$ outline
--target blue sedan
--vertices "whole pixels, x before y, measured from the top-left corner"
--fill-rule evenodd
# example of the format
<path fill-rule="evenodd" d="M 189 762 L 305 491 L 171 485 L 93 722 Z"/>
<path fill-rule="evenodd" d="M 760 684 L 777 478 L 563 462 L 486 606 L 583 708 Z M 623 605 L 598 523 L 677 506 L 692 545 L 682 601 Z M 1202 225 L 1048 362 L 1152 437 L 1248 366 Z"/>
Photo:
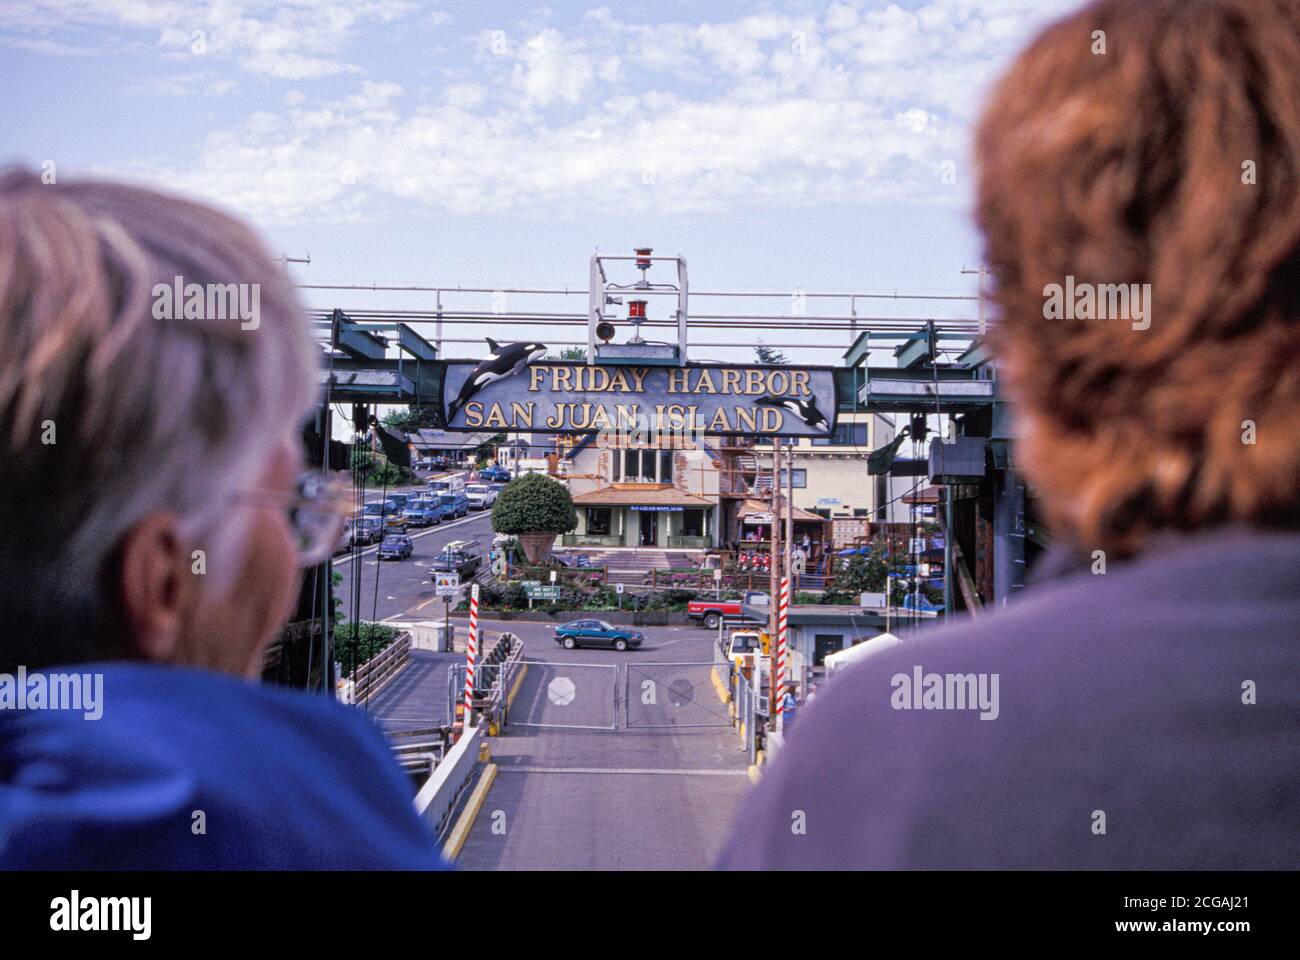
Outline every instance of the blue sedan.
<path fill-rule="evenodd" d="M 383 560 L 393 559 L 398 560 L 410 558 L 413 553 L 413 542 L 409 536 L 401 535 L 386 535 L 383 540 L 378 551 L 378 559 Z"/>
<path fill-rule="evenodd" d="M 575 620 L 556 627 L 554 639 L 568 650 L 581 646 L 594 646 L 607 647 L 622 651 L 640 646 L 644 640 L 644 635 L 638 632 L 616 628 L 607 622 L 599 620 Z"/>

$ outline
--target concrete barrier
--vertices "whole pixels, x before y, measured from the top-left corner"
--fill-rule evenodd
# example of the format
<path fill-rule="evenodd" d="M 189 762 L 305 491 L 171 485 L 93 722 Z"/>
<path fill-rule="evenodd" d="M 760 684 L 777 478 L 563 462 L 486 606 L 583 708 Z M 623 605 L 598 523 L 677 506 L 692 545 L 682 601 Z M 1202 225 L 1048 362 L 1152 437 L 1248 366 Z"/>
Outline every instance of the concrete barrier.
<path fill-rule="evenodd" d="M 471 728 L 446 754 L 433 773 L 417 793 L 414 803 L 417 814 L 425 820 L 437 835 L 441 835 L 446 820 L 455 805 L 457 797 L 476 772 L 480 763 L 480 750 L 486 729 L 480 726 Z"/>

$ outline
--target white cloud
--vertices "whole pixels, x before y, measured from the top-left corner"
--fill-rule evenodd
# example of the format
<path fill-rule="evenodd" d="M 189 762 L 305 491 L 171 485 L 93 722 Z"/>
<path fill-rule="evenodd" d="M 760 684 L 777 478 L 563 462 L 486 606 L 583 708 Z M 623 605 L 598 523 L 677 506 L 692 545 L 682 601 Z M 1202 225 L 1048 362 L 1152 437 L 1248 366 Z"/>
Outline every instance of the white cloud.
<path fill-rule="evenodd" d="M 273 0 L 227 0 L 217 3 L 193 0 L 26 0 L 21 4 L 0 4 L 0 31 L 14 35 L 6 41 L 42 45 L 44 53 L 67 53 L 50 34 L 87 31 L 97 36 L 116 27 L 137 42 L 150 40 L 166 54 L 185 57 L 203 56 L 234 61 L 251 73 L 277 78 L 302 79 L 360 71 L 360 66 L 338 57 L 359 25 L 366 22 L 386 23 L 410 13 L 416 5 L 408 0 L 295 0 L 291 3 L 278 3 Z"/>
<path fill-rule="evenodd" d="M 600 7 L 566 25 L 544 10 L 527 23 L 477 31 L 437 63 L 439 86 L 389 70 L 380 46 L 357 65 L 343 41 L 361 17 L 399 16 L 402 2 L 301 0 L 284 21 L 269 13 L 261 30 L 224 34 L 248 69 L 280 76 L 309 76 L 311 71 L 366 70 L 352 96 L 320 100 L 304 85 L 273 108 L 213 133 L 182 168 L 152 171 L 180 187 L 208 195 L 265 223 L 378 218 L 394 206 L 467 214 L 530 208 L 547 215 L 596 210 L 609 197 L 626 209 L 670 213 L 719 211 L 745 205 L 867 204 L 899 200 L 961 204 L 965 198 L 940 180 L 943 163 L 961 157 L 981 92 L 1033 27 L 1074 0 L 935 0 L 913 11 L 894 4 L 844 0 L 812 12 L 771 11 L 721 22 L 631 23 Z M 306 10 L 325 15 L 309 38 L 293 37 L 291 25 Z"/>
<path fill-rule="evenodd" d="M 578 103 L 593 80 L 595 71 L 585 45 L 566 38 L 556 29 L 546 29 L 529 37 L 516 48 L 512 81 L 515 88 L 521 92 L 527 102 L 544 106 L 559 100 L 572 104 Z"/>

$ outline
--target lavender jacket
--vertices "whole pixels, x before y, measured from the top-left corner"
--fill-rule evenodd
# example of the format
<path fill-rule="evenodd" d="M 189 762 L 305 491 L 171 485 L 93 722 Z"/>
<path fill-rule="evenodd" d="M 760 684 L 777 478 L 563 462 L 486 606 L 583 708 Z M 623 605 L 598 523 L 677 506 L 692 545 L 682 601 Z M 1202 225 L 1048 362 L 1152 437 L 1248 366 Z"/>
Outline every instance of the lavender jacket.
<path fill-rule="evenodd" d="M 1085 567 L 1035 588 L 998 613 L 913 635 L 913 640 L 851 668 L 825 686 L 801 714 L 789 741 L 743 805 L 719 864 L 728 869 L 870 869 L 951 868 L 1102 869 L 1296 869 L 1300 856 L 1300 535 L 1228 529 L 1186 537 L 1164 537 L 1136 560 L 1094 575 Z"/>

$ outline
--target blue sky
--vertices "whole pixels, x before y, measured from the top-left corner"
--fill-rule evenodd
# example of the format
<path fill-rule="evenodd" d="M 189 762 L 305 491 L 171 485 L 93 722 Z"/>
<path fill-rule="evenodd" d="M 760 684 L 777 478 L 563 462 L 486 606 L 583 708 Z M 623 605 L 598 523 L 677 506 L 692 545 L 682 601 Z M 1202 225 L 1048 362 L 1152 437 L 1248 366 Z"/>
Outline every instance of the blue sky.
<path fill-rule="evenodd" d="M 222 0 L 0 0 L 0 79 L 9 101 L 0 122 L 0 162 L 56 163 L 59 176 L 108 175 L 162 184 L 218 203 L 257 224 L 276 253 L 311 254 L 312 264 L 290 268 L 304 282 L 413 282 L 486 286 L 585 284 L 592 249 L 622 253 L 639 244 L 689 257 L 693 288 L 971 293 L 980 244 L 970 224 L 969 133 L 988 85 L 1039 27 L 1078 4 L 1061 0 L 958 0 L 810 3 L 659 2 L 650 4 L 421 3 L 404 0 Z M 313 306 L 428 308 L 428 296 L 309 292 Z M 970 306 L 883 303 L 870 311 L 893 315 L 972 315 Z M 826 338 L 794 329 L 768 339 L 814 344 Z M 810 349 L 795 352 L 803 362 L 835 362 L 837 354 Z M 448 355 L 477 355 L 478 347 L 453 344 Z M 484 297 L 452 301 L 486 310 Z"/>

